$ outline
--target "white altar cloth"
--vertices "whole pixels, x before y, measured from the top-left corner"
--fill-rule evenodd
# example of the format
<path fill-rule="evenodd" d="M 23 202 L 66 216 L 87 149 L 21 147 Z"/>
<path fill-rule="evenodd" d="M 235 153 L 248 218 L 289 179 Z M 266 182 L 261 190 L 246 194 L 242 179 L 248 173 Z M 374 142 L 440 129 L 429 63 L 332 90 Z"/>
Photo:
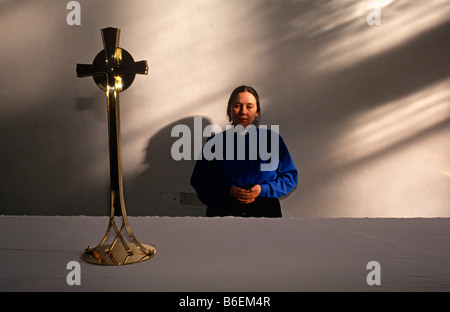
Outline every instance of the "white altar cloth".
<path fill-rule="evenodd" d="M 154 246 L 158 253 L 148 261 L 122 266 L 100 266 L 84 262 L 79 258 L 88 245 L 96 246 L 104 235 L 108 221 L 108 217 L 69 216 L 0 216 L 0 291 L 100 291 L 205 292 L 292 292 L 315 291 L 450 291 L 450 218 L 364 218 L 306 219 L 283 218 L 279 219 L 254 218 L 152 217 L 128 217 L 136 238 L 142 243 Z M 69 261 L 78 261 L 80 265 L 81 285 L 67 285 L 66 277 L 71 271 L 66 268 Z M 380 285 L 369 285 L 366 278 L 373 270 L 366 268 L 369 261 L 377 261 L 380 265 Z"/>

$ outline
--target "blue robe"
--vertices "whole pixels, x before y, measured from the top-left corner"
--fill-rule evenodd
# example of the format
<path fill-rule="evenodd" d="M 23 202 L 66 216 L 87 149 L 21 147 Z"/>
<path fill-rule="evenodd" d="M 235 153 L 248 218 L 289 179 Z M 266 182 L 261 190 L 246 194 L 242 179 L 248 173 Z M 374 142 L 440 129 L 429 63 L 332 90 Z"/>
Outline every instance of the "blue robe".
<path fill-rule="evenodd" d="M 258 183 L 261 187 L 261 192 L 258 199 L 277 199 L 291 192 L 297 186 L 298 173 L 286 146 L 281 136 L 271 130 L 256 128 L 256 136 L 252 136 L 250 132 L 245 134 L 245 145 L 237 137 L 243 134 L 234 133 L 234 154 L 227 150 L 227 143 L 229 147 L 231 142 L 227 140 L 228 130 L 212 136 L 205 142 L 204 149 L 210 140 L 216 140 L 216 145 L 210 150 L 214 151 L 218 148 L 222 148 L 221 156 L 207 161 L 204 157 L 197 161 L 190 180 L 191 184 L 196 191 L 199 199 L 208 206 L 208 209 L 220 206 L 224 210 L 228 206 L 235 206 L 236 202 L 229 194 L 231 187 L 250 188 Z M 268 152 L 265 156 L 261 153 L 261 149 Z M 267 166 L 271 163 L 272 169 L 267 171 Z M 278 144 L 271 144 L 274 139 L 278 140 Z M 237 160 L 240 152 L 243 159 Z M 237 205 L 244 210 L 246 205 Z M 267 155 L 273 156 L 267 160 Z M 245 153 L 241 153 L 244 146 Z M 262 131 L 266 131 L 262 136 Z"/>

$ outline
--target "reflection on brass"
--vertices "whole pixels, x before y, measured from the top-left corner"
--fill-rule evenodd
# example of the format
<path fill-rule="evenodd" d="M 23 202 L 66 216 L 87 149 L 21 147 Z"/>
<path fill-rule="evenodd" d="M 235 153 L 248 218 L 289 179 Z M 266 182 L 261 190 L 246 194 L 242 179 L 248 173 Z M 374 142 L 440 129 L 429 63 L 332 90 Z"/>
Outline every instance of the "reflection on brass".
<path fill-rule="evenodd" d="M 120 30 L 116 28 L 106 28 L 101 30 L 104 49 L 97 54 L 92 64 L 77 64 L 76 71 L 78 77 L 92 77 L 99 88 L 106 92 L 107 99 L 109 146 L 110 174 L 110 216 L 106 232 L 100 243 L 94 248 L 89 246 L 82 255 L 82 259 L 90 263 L 105 265 L 118 265 L 129 264 L 144 261 L 155 255 L 156 251 L 153 247 L 139 242 L 134 235 L 129 224 L 126 212 L 123 190 L 121 151 L 119 93 L 127 89 L 133 82 L 136 74 L 148 74 L 148 66 L 146 61 L 135 62 L 130 54 L 125 50 L 119 47 Z M 121 218 L 122 224 L 119 229 L 115 222 L 116 218 Z M 112 243 L 106 242 L 112 239 Z"/>

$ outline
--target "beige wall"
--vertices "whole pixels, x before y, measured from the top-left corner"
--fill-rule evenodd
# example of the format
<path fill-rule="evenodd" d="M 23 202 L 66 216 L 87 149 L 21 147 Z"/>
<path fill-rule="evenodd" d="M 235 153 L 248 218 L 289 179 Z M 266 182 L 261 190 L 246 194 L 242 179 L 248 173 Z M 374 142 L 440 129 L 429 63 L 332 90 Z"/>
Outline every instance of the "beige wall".
<path fill-rule="evenodd" d="M 1 147 L 0 214 L 83 215 L 104 215 L 108 213 L 109 180 L 106 97 L 90 78 L 76 78 L 75 67 L 77 63 L 90 63 L 102 47 L 100 28 L 116 27 L 121 29 L 120 46 L 132 54 L 135 60 L 148 60 L 149 76 L 137 76 L 132 86 L 120 95 L 125 197 L 129 215 L 201 215 L 205 208 L 183 205 L 179 198 L 194 191 L 188 184 L 194 161 L 177 162 L 170 158 L 171 128 L 180 123 L 191 125 L 193 116 L 203 116 L 205 124 L 226 125 L 225 105 L 233 88 L 244 83 L 254 86 L 260 93 L 262 105 L 262 124 L 278 125 L 301 175 L 298 188 L 282 201 L 284 216 L 296 217 L 449 217 L 450 187 L 450 59 L 449 55 L 450 5 L 446 0 L 416 1 L 302 1 L 236 0 L 152 1 L 81 0 L 81 25 L 67 25 L 67 0 L 16 1 L 0 1 L 0 70 L 2 85 L 0 92 L 0 141 Z M 367 6 L 380 3 L 381 25 L 368 26 L 366 17 L 375 11 Z"/>

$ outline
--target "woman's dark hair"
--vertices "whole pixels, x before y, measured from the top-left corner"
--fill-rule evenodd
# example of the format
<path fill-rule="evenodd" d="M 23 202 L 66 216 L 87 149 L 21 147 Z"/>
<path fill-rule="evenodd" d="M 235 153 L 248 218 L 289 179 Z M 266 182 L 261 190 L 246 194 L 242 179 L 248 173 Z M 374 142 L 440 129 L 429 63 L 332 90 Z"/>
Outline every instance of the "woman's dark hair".
<path fill-rule="evenodd" d="M 249 86 L 243 85 L 242 85 L 233 90 L 228 102 L 227 111 L 228 120 L 231 121 L 231 108 L 234 103 L 236 100 L 238 94 L 244 92 L 248 92 L 252 94 L 255 97 L 257 106 L 257 111 L 258 115 L 255 119 L 254 124 L 258 125 L 260 118 L 261 115 L 260 110 L 260 104 L 259 97 L 257 91 L 253 88 Z"/>

